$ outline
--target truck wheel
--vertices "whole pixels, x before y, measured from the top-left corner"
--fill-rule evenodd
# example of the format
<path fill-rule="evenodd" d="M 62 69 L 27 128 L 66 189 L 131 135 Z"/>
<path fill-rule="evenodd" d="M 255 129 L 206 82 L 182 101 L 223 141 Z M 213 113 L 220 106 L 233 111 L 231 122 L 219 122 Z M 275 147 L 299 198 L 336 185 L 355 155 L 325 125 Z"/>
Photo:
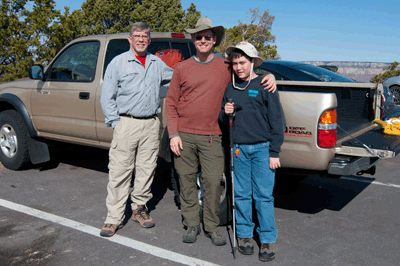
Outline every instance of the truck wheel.
<path fill-rule="evenodd" d="M 394 85 L 393 87 L 392 85 L 389 89 L 392 93 L 394 97 L 394 100 L 396 105 L 400 105 L 400 86 Z"/>
<path fill-rule="evenodd" d="M 220 199 L 220 211 L 219 213 L 220 225 L 225 225 L 229 223 L 232 219 L 232 213 L 229 207 L 231 206 L 227 203 L 229 202 L 227 190 L 228 189 L 228 185 L 225 174 L 224 173 L 223 178 L 223 179 L 221 183 L 221 189 L 222 191 Z M 201 171 L 198 175 L 197 182 L 199 189 L 198 194 L 200 206 L 201 207 L 200 211 L 200 215 L 201 221 L 203 218 L 203 200 L 204 190 L 202 186 L 200 181 L 201 179 Z"/>
<path fill-rule="evenodd" d="M 231 207 L 230 201 L 230 197 L 228 197 L 228 192 L 227 194 L 226 192 L 224 197 L 221 196 L 220 208 L 219 217 L 220 221 L 220 225 L 225 225 L 229 224 L 232 220 L 233 217 Z"/>
<path fill-rule="evenodd" d="M 0 112 L 0 160 L 3 165 L 7 168 L 11 170 L 20 170 L 26 168 L 30 163 L 30 159 L 28 146 L 29 136 L 26 128 L 21 116 L 17 111 L 13 110 L 8 110 Z"/>

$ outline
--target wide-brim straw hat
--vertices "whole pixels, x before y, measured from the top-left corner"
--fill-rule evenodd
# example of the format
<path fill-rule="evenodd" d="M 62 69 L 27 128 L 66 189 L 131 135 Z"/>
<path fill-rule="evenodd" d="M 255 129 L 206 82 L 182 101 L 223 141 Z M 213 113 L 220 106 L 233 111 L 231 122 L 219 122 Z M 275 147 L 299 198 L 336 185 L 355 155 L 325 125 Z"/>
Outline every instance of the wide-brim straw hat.
<path fill-rule="evenodd" d="M 213 27 L 212 24 L 211 20 L 207 17 L 203 17 L 198 19 L 196 26 L 194 29 L 184 29 L 191 34 L 192 34 L 206 30 L 212 30 L 214 33 L 216 37 L 216 42 L 214 45 L 214 47 L 218 46 L 220 44 L 224 37 L 225 33 L 224 28 L 223 26 L 219 26 Z"/>
<path fill-rule="evenodd" d="M 234 49 L 238 49 L 242 51 L 249 57 L 254 59 L 254 68 L 258 67 L 259 66 L 263 63 L 264 60 L 260 57 L 258 56 L 258 52 L 256 48 L 251 44 L 249 42 L 243 41 L 241 43 L 240 41 L 237 45 L 228 47 L 225 52 L 228 57 L 231 54 Z"/>

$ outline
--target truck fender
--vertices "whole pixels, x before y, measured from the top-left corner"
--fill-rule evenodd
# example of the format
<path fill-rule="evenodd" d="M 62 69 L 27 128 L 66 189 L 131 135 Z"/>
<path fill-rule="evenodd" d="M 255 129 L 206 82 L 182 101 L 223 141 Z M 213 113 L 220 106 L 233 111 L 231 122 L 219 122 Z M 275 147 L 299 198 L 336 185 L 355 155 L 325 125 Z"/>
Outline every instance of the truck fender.
<path fill-rule="evenodd" d="M 25 124 L 29 134 L 32 138 L 38 138 L 38 135 L 34 127 L 29 113 L 26 107 L 20 98 L 12 94 L 6 93 L 0 95 L 0 102 L 6 102 L 10 104 L 14 107 L 14 109 L 18 111 L 22 118 Z"/>
<path fill-rule="evenodd" d="M 33 164 L 37 164 L 49 161 L 50 159 L 50 155 L 47 143 L 45 143 L 37 140 L 38 135 L 34 127 L 29 113 L 26 107 L 20 98 L 12 94 L 5 93 L 0 95 L 0 102 L 6 102 L 13 106 L 14 108 L 21 116 L 27 129 L 28 133 L 30 137 L 28 144 L 30 159 Z"/>

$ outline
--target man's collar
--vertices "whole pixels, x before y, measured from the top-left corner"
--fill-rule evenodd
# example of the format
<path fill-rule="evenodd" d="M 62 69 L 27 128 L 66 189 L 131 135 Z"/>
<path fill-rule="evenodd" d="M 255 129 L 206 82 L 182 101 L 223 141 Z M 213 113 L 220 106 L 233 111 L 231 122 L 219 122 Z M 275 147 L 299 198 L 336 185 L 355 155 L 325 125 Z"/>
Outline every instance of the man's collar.
<path fill-rule="evenodd" d="M 215 58 L 215 56 L 216 56 L 214 52 L 212 52 L 212 56 L 213 55 L 211 59 L 209 61 L 205 62 L 203 62 L 197 59 L 195 55 L 193 55 L 193 58 L 195 62 L 203 64 L 207 64 L 212 62 Z"/>
<path fill-rule="evenodd" d="M 130 61 L 135 61 L 139 62 L 139 61 L 136 57 L 132 50 L 133 49 L 129 49 L 128 57 L 127 60 Z M 147 50 L 146 52 L 146 59 L 150 59 L 150 60 L 154 61 L 154 58 L 152 57 L 152 53 L 151 55 Z"/>

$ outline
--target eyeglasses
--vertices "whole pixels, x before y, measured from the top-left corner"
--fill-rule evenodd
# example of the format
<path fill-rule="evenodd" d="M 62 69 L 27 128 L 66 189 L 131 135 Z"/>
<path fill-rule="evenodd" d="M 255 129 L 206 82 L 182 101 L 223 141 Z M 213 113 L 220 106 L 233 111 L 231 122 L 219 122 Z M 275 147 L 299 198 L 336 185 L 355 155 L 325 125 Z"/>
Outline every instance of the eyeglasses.
<path fill-rule="evenodd" d="M 206 36 L 196 35 L 195 38 L 196 41 L 199 41 L 203 39 L 203 36 L 206 41 L 211 41 L 212 39 L 212 37 L 210 36 Z"/>
<path fill-rule="evenodd" d="M 143 38 L 144 39 L 148 39 L 148 35 L 132 35 L 132 38 L 138 39 Z"/>

